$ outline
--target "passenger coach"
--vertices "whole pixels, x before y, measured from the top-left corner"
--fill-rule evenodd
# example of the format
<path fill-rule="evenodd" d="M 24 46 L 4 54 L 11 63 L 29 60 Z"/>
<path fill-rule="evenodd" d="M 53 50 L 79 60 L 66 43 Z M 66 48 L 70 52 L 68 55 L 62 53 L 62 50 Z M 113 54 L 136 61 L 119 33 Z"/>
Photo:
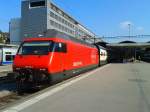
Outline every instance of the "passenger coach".
<path fill-rule="evenodd" d="M 13 61 L 18 49 L 18 47 L 6 46 L 4 46 L 0 48 L 0 65 L 8 65 L 13 63 Z"/>

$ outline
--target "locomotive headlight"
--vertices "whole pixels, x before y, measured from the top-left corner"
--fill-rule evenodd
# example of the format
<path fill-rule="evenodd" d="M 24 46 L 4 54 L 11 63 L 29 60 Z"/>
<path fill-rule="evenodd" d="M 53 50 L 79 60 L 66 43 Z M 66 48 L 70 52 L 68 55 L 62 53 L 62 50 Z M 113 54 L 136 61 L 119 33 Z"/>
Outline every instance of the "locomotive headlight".
<path fill-rule="evenodd" d="M 22 68 L 17 67 L 13 67 L 14 72 L 16 69 L 17 71 L 21 69 Z"/>
<path fill-rule="evenodd" d="M 47 69 L 43 68 L 41 69 L 39 70 L 41 71 L 47 71 Z"/>
<path fill-rule="evenodd" d="M 22 68 L 15 68 L 16 70 L 20 70 Z"/>
<path fill-rule="evenodd" d="M 13 67 L 13 72 L 16 72 L 21 70 L 21 68 L 17 67 Z"/>

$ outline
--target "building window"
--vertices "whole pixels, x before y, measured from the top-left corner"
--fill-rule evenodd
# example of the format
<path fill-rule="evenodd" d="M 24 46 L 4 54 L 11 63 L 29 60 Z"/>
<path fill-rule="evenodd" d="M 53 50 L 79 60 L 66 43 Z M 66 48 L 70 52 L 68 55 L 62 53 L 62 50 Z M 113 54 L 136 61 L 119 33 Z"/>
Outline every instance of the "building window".
<path fill-rule="evenodd" d="M 52 12 L 51 11 L 50 15 L 53 19 L 55 16 L 56 15 Z"/>
<path fill-rule="evenodd" d="M 65 21 L 66 26 L 67 25 L 67 21 Z"/>
<path fill-rule="evenodd" d="M 58 19 L 61 23 L 61 17 L 58 17 Z"/>
<path fill-rule="evenodd" d="M 73 25 L 59 16 L 55 14 L 52 12 L 50 14 L 51 17 L 64 24 L 71 28 L 74 28 L 74 25 Z"/>
<path fill-rule="evenodd" d="M 55 27 L 58 28 L 58 23 L 55 22 Z"/>
<path fill-rule="evenodd" d="M 54 21 L 50 20 L 50 23 L 53 27 L 54 25 Z"/>
<path fill-rule="evenodd" d="M 63 32 L 65 29 L 65 27 L 63 25 L 62 28 Z"/>
<path fill-rule="evenodd" d="M 66 22 L 64 21 L 66 20 L 62 19 L 62 23 Z"/>
<path fill-rule="evenodd" d="M 66 26 L 64 30 L 67 32 L 67 29 Z"/>
<path fill-rule="evenodd" d="M 55 19 L 58 20 L 58 16 L 56 15 L 55 14 Z"/>
<path fill-rule="evenodd" d="M 61 25 L 59 23 L 59 29 L 61 29 Z"/>
<path fill-rule="evenodd" d="M 38 7 L 45 6 L 45 1 L 39 1 L 37 2 L 32 2 L 30 3 L 30 7 Z"/>

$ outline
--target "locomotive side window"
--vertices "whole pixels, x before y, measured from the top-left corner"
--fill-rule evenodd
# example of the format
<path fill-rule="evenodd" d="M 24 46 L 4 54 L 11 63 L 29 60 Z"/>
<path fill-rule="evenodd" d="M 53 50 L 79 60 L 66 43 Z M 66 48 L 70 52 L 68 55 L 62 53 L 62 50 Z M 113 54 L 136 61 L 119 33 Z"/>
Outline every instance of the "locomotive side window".
<path fill-rule="evenodd" d="M 62 47 L 61 51 L 65 53 L 67 52 L 67 47 L 65 43 L 62 43 Z"/>
<path fill-rule="evenodd" d="M 60 47 L 59 43 L 55 43 L 55 47 L 54 52 L 60 52 Z"/>
<path fill-rule="evenodd" d="M 67 47 L 65 43 L 55 43 L 55 48 L 54 52 L 61 52 L 66 53 L 67 51 Z"/>

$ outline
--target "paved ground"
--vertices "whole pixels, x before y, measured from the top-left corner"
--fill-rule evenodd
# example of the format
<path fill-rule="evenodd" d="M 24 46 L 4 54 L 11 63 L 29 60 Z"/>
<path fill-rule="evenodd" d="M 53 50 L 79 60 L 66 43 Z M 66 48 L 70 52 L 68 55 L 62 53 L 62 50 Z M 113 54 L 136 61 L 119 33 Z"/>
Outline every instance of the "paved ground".
<path fill-rule="evenodd" d="M 7 65 L 3 66 L 0 66 L 0 72 L 3 72 L 12 71 L 12 65 Z"/>
<path fill-rule="evenodd" d="M 12 65 L 3 65 L 5 66 L 0 66 L 0 77 L 6 76 L 8 72 L 11 72 L 12 70 Z"/>
<path fill-rule="evenodd" d="M 18 109 L 22 112 L 150 112 L 150 64 L 142 63 L 137 63 L 135 64 L 112 64 L 107 66 L 102 69 L 101 68 L 97 70 L 87 77 L 84 77 L 84 78 L 73 83 L 68 86 L 66 86 L 62 89 L 58 85 L 57 89 L 60 90 L 57 92 L 51 88 L 49 90 L 49 95 L 43 99 L 41 97 L 43 96 L 39 96 L 40 100 L 36 99 L 38 101 L 33 101 L 33 100 L 23 104 L 22 104 L 10 109 L 15 109 L 7 112 L 17 112 Z"/>
<path fill-rule="evenodd" d="M 0 83 L 0 98 L 1 98 L 10 94 L 11 94 L 11 91 L 14 90 L 15 86 L 14 88 L 14 83 L 13 85 L 11 84 L 6 84 Z M 0 66 L 0 78 L 5 77 L 3 76 L 7 76 L 8 73 L 12 71 L 12 65 L 2 65 L 4 66 Z"/>

